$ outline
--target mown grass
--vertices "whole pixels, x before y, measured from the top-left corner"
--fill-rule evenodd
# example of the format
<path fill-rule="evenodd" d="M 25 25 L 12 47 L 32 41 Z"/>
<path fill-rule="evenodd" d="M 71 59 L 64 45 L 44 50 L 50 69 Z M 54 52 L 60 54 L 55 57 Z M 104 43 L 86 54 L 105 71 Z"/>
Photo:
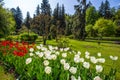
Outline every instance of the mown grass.
<path fill-rule="evenodd" d="M 116 67 L 117 71 L 116 76 L 117 80 L 120 80 L 120 75 L 119 77 L 120 73 L 120 45 L 114 44 L 105 43 L 101 43 L 100 45 L 96 42 L 89 42 L 74 40 L 70 39 L 69 42 L 70 42 L 69 45 L 73 50 L 81 51 L 81 52 L 84 56 L 85 51 L 91 52 L 90 53 L 91 55 L 96 56 L 97 56 L 97 53 L 100 52 L 101 52 L 102 56 L 103 57 L 107 60 L 106 61 L 104 65 L 103 64 L 104 68 L 105 73 L 109 74 L 108 73 L 111 68 L 112 67 Z M 110 55 L 117 56 L 119 57 L 117 61 L 113 62 L 112 59 L 111 61 L 109 57 Z M 53 45 L 57 45 L 56 41 L 54 40 L 49 40 L 48 39 L 47 44 Z"/>
<path fill-rule="evenodd" d="M 6 73 L 5 72 L 3 66 L 0 65 L 0 80 L 15 80 L 12 74 Z"/>

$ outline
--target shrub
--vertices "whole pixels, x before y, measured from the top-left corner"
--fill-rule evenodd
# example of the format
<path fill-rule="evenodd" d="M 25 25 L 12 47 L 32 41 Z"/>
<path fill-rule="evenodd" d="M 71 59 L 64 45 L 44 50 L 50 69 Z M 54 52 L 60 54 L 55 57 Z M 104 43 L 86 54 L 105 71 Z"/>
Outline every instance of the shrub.
<path fill-rule="evenodd" d="M 64 48 L 69 46 L 69 39 L 67 38 L 62 38 L 58 40 L 58 47 L 63 47 Z"/>
<path fill-rule="evenodd" d="M 13 37 L 11 36 L 9 36 L 5 39 L 11 41 L 13 40 Z"/>
<path fill-rule="evenodd" d="M 107 19 L 100 18 L 98 21 L 97 20 L 93 28 L 98 34 L 100 36 L 114 36 L 115 34 L 116 27 L 111 20 L 107 20 Z"/>
<path fill-rule="evenodd" d="M 74 39 L 74 35 L 71 35 L 67 37 L 70 39 Z"/>
<path fill-rule="evenodd" d="M 30 43 L 35 42 L 38 37 L 38 35 L 34 33 L 30 33 L 28 36 L 28 33 L 23 33 L 22 35 L 21 33 L 20 39 L 21 41 L 25 41 L 30 42 Z"/>

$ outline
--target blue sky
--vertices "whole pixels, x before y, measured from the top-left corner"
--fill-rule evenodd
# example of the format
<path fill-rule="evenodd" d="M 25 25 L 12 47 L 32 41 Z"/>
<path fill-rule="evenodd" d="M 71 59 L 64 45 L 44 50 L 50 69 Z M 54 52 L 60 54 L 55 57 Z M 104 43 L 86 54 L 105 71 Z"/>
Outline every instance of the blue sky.
<path fill-rule="evenodd" d="M 33 16 L 33 15 L 35 12 L 36 8 L 38 4 L 40 5 L 42 1 L 43 0 L 4 0 L 5 5 L 3 5 L 7 8 L 16 8 L 18 5 L 22 11 L 24 19 L 26 15 L 27 10 L 28 11 L 29 11 L 31 16 Z M 62 4 L 64 4 L 66 12 L 66 13 L 73 14 L 74 12 L 74 5 L 79 3 L 77 3 L 77 0 L 49 0 L 49 2 L 51 6 L 51 7 L 53 11 L 55 7 L 58 2 L 59 2 L 60 6 Z M 91 1 L 94 6 L 98 9 L 99 5 L 100 7 L 101 1 L 106 1 L 104 0 L 89 0 Z M 109 0 L 111 7 L 120 5 L 120 0 Z M 90 1 L 88 0 L 86 0 L 88 1 Z"/>

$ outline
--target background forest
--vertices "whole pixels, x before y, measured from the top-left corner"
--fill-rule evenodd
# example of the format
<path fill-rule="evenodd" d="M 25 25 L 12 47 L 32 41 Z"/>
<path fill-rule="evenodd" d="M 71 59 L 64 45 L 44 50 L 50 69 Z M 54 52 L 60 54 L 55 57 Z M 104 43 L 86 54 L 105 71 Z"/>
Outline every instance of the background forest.
<path fill-rule="evenodd" d="M 36 12 L 33 17 L 33 18 L 31 17 L 29 12 L 27 12 L 25 20 L 24 18 L 23 20 L 22 11 L 19 6 L 15 9 L 15 8 L 10 9 L 6 9 L 3 7 L 5 3 L 4 2 L 3 0 L 0 0 L 0 23 L 1 27 L 0 28 L 0 33 L 1 37 L 4 37 L 10 35 L 17 35 L 22 34 L 28 32 L 28 34 L 32 32 L 33 32 L 39 35 L 39 36 L 43 36 L 44 43 L 45 45 L 46 40 L 49 39 L 56 39 L 56 40 L 63 36 L 66 36 L 73 39 L 84 40 L 86 39 L 84 38 L 99 37 L 100 37 L 100 40 L 103 37 L 116 37 L 120 36 L 120 5 L 118 8 L 112 7 L 111 8 L 108 0 L 107 0 L 104 2 L 102 2 L 98 10 L 93 6 L 91 2 L 81 1 L 78 0 L 78 4 L 77 4 L 73 6 L 75 9 L 75 13 L 72 15 L 66 14 L 65 12 L 65 8 L 63 4 L 57 3 L 55 9 L 52 11 L 51 7 L 48 0 L 43 0 L 41 4 L 36 5 Z"/>

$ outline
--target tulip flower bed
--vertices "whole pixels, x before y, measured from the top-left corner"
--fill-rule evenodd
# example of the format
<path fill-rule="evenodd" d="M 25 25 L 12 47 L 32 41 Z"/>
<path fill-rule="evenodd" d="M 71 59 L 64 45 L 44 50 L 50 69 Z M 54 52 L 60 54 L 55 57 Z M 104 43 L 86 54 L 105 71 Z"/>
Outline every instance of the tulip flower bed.
<path fill-rule="evenodd" d="M 115 80 L 116 69 L 112 67 L 108 74 L 105 74 L 104 71 L 104 67 L 105 61 L 106 61 L 104 57 L 101 57 L 101 53 L 97 53 L 97 55 L 93 56 L 88 52 L 82 53 L 79 51 L 75 51 L 69 48 L 59 48 L 54 46 L 48 45 L 49 46 L 44 46 L 41 44 L 37 46 L 33 47 L 27 48 L 25 44 L 21 44 L 16 42 L 12 42 L 12 43 L 8 41 L 9 42 L 1 42 L 0 47 L 1 51 L 0 52 L 0 60 L 2 60 L 8 69 L 13 68 L 15 74 L 17 74 L 17 79 L 24 80 Z M 119 58 L 116 56 L 110 56 L 112 55 L 108 56 L 110 59 L 111 60 L 115 61 Z M 81 54 L 84 54 L 84 56 L 81 56 Z"/>

